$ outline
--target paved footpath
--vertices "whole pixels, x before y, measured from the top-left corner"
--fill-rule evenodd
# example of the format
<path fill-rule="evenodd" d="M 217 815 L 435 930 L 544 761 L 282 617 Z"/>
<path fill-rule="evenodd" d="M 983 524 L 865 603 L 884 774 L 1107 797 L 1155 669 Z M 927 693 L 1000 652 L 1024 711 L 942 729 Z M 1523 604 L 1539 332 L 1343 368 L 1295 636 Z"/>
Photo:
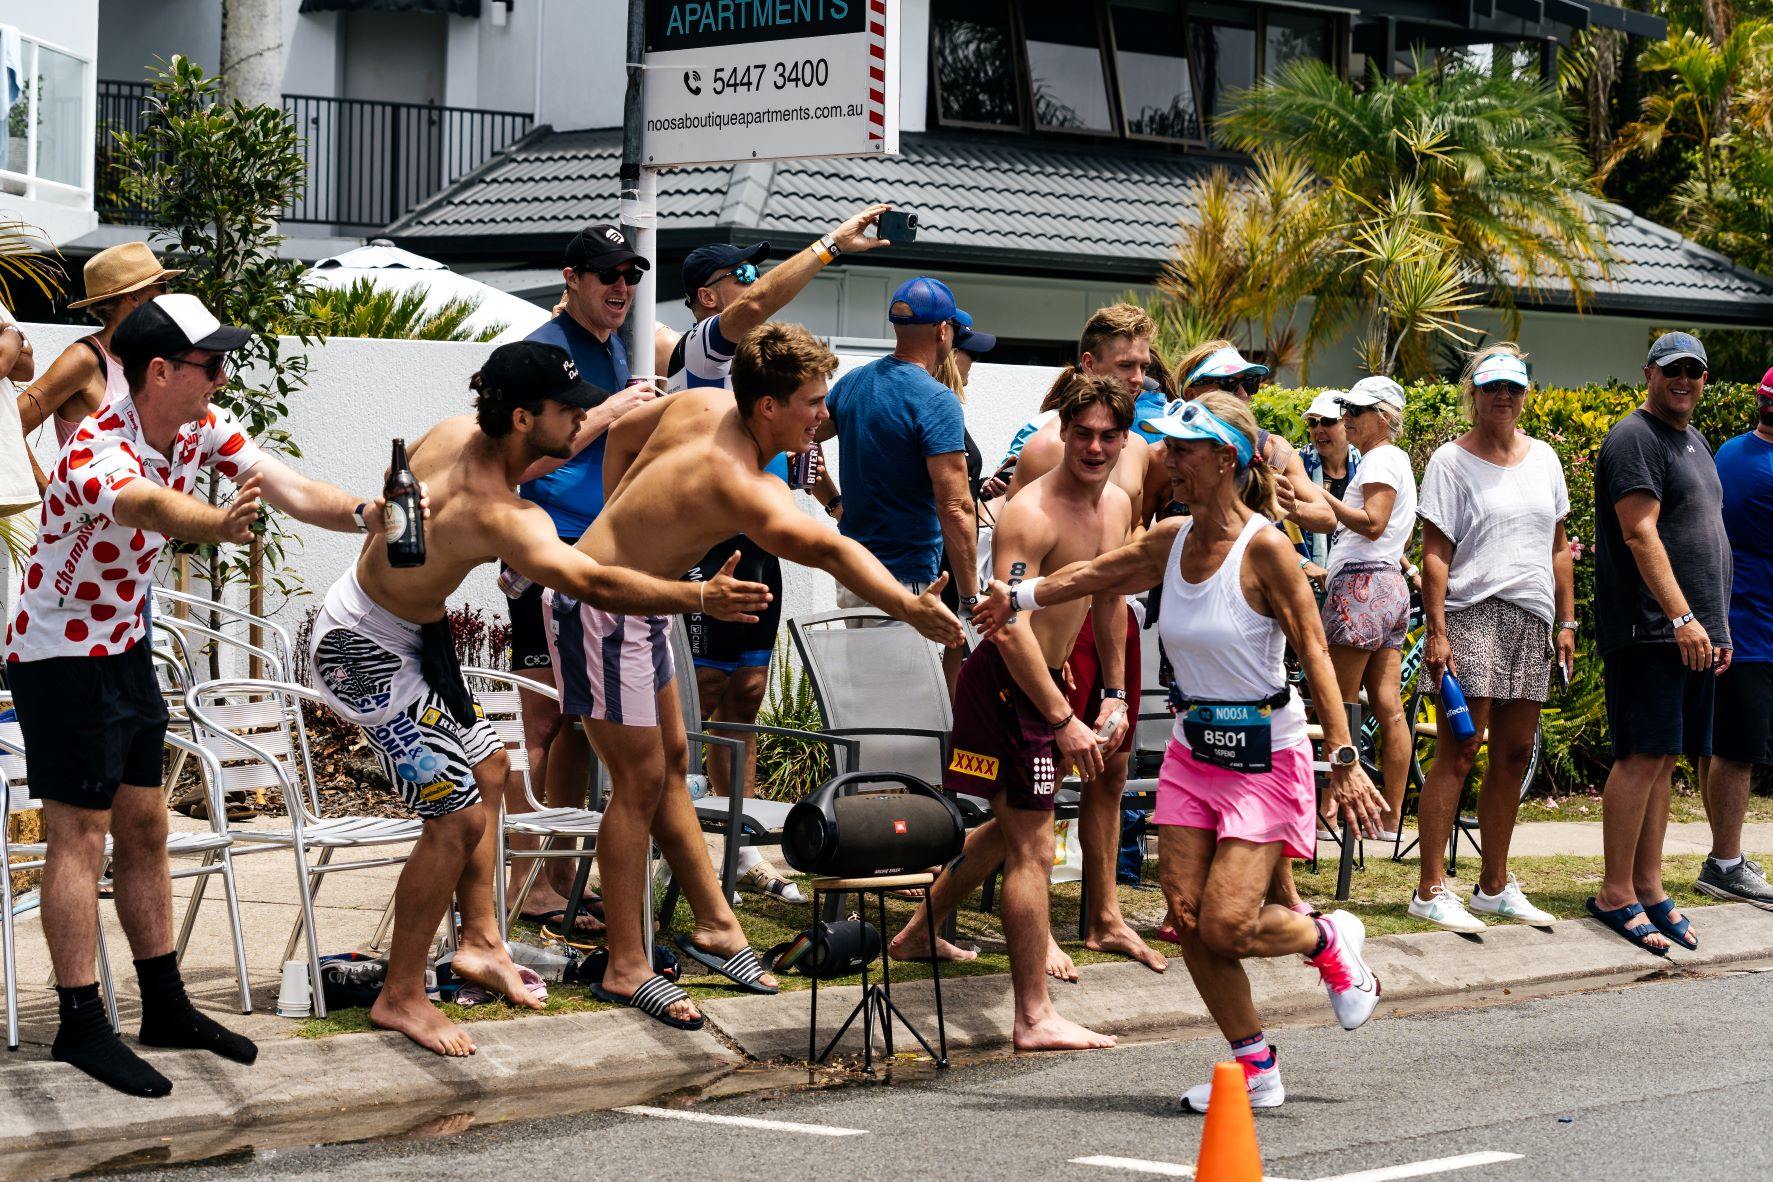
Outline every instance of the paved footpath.
<path fill-rule="evenodd" d="M 1269 1179 L 1381 1182 L 1410 1177 L 1447 1177 L 1469 1182 L 1538 1182 L 1549 1179 L 1657 1180 L 1766 1177 L 1773 1173 L 1773 1138 L 1766 1137 L 1765 1098 L 1773 1064 L 1763 1032 L 1773 997 L 1773 974 L 1729 972 L 1458 1011 L 1390 1012 L 1353 1035 L 1333 1028 L 1270 1030 L 1291 1092 L 1286 1108 L 1257 1115 Z M 684 1171 L 847 1179 L 1075 1179 L 1112 1182 L 1189 1174 L 1202 1123 L 1176 1106 L 1178 1090 L 1205 1077 L 1224 1044 L 1213 1038 L 1071 1055 L 998 1057 L 934 1073 L 904 1073 L 894 1085 L 787 1092 L 509 1124 L 449 1137 L 298 1150 L 179 1170 L 179 1182 L 221 1182 L 276 1172 L 319 1182 L 408 1179 L 418 1182 L 520 1177 L 664 1178 Z M 150 1180 L 151 1170 L 106 1176 Z"/>

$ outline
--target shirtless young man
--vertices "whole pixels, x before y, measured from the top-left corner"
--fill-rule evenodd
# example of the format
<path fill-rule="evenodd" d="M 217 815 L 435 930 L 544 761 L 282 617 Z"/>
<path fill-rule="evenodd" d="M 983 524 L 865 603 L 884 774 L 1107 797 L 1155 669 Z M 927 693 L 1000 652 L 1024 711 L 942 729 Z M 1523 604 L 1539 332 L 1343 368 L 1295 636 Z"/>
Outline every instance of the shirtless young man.
<path fill-rule="evenodd" d="M 1090 906 L 1085 939 L 1086 948 L 1123 954 L 1160 973 L 1168 967 L 1167 958 L 1147 945 L 1125 921 L 1119 907 L 1115 868 L 1121 839 L 1122 804 L 1135 728 L 1129 725 L 1119 746 L 1106 753 L 1104 771 L 1085 785 L 1080 820 L 1084 860 L 1085 893 Z M 1105 698 L 1123 701 L 1132 720 L 1140 714 L 1140 616 L 1122 606 L 1107 633 L 1096 632 L 1093 615 L 1085 615 L 1069 659 L 1071 680 L 1070 705 L 1082 718 L 1095 719 L 1102 713 Z M 1123 383 L 1135 400 L 1144 385 L 1155 327 L 1148 314 L 1134 305 L 1119 304 L 1101 308 L 1087 321 L 1081 337 L 1079 371 Z M 1160 451 L 1129 431 L 1110 477 L 1139 512 L 1119 544 L 1129 540 L 1156 505 L 1154 470 L 1167 494 L 1168 478 L 1163 471 Z M 1066 448 L 1056 413 L 1025 441 L 1007 496 L 1010 500 L 1062 463 Z M 1062 980 L 1077 980 L 1076 968 L 1056 942 L 1049 949 L 1049 973 Z"/>
<path fill-rule="evenodd" d="M 447 418 L 420 438 L 408 453 L 412 472 L 427 488 L 426 562 L 417 568 L 393 569 L 381 536 L 368 538 L 356 565 L 333 585 L 313 626 L 310 653 L 313 683 L 337 713 L 362 727 L 408 806 L 425 821 L 399 879 L 386 984 L 370 1012 L 370 1020 L 443 1055 L 472 1054 L 473 1040 L 427 1000 L 423 983 L 427 948 L 454 895 L 462 916 L 454 973 L 529 1008 L 542 1008 L 502 942 L 492 896 L 499 795 L 509 768 L 506 753 L 462 682 L 445 618 L 447 598 L 476 566 L 501 560 L 529 579 L 616 610 L 679 612 L 702 608 L 726 618 L 744 618 L 768 604 L 767 588 L 721 576 L 699 586 L 601 564 L 561 542 L 546 512 L 514 494 L 519 476 L 539 457 L 568 455 L 578 425 L 603 393 L 582 381 L 564 349 L 524 340 L 499 347 L 470 384 L 477 393 L 475 415 Z"/>
<path fill-rule="evenodd" d="M 938 880 L 929 902 L 893 940 L 890 951 L 901 960 L 927 955 L 934 928 L 999 866 L 1004 866 L 1002 911 L 1015 997 L 1014 1045 L 1018 1050 L 1079 1049 L 1112 1046 L 1114 1040 L 1059 1017 L 1046 990 L 1050 970 L 1049 879 L 1054 850 L 1053 814 L 1056 784 L 1073 765 L 1088 782 L 1101 781 L 1105 751 L 1115 751 L 1131 723 L 1124 700 L 1109 696 L 1089 723 L 1068 700 L 1059 667 L 1072 657 L 1075 639 L 1088 614 L 1099 622 L 1098 635 L 1119 636 L 1126 607 L 1117 595 L 1069 605 L 1060 617 L 1030 616 L 974 650 L 961 671 L 955 695 L 951 761 L 944 778 L 945 790 L 990 798 L 994 818 L 969 834 L 961 859 Z M 1133 522 L 1133 502 L 1111 478 L 1132 425 L 1134 396 L 1122 381 L 1072 373 L 1056 394 L 1065 450 L 1063 462 L 1010 500 L 998 521 L 994 560 L 997 578 L 1013 582 L 1117 549 L 1125 542 Z M 941 941 L 937 953 L 951 959 L 967 955 Z M 1102 743 L 1097 732 L 1111 726 Z"/>
<path fill-rule="evenodd" d="M 830 572 L 844 586 L 933 640 L 953 646 L 961 640 L 960 622 L 940 604 L 941 581 L 914 597 L 865 549 L 799 511 L 786 484 L 764 470 L 779 451 L 805 451 L 826 418 L 826 382 L 838 363 L 827 348 L 799 325 L 771 323 L 754 330 L 739 346 L 731 371 L 732 391 L 690 388 L 624 416 L 612 432 L 605 459 L 606 507 L 578 546 L 601 563 L 628 565 L 674 579 L 704 556 L 713 543 L 742 532 L 771 554 Z M 686 955 L 750 992 L 775 993 L 775 983 L 756 960 L 714 874 L 685 784 L 688 756 L 667 632 L 669 621 L 657 615 L 617 614 L 557 593 L 545 597 L 563 713 L 583 715 L 591 742 L 613 781 L 596 849 L 608 929 L 609 963 L 597 996 L 633 1006 L 668 1025 L 697 1030 L 704 1021 L 683 990 L 654 974 L 645 952 L 641 925 L 649 832 L 661 849 L 696 916 L 696 928 L 677 942 Z M 683 583 L 693 597 L 703 584 Z"/>

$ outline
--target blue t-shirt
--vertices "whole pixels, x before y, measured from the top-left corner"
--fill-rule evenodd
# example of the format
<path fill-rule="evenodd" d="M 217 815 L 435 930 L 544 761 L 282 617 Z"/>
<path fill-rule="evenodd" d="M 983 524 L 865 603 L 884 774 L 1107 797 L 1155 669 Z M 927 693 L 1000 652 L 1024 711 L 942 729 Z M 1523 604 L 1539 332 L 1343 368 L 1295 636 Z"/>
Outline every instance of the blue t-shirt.
<path fill-rule="evenodd" d="M 602 468 L 608 433 L 600 436 L 557 470 L 519 487 L 519 496 L 540 505 L 550 515 L 561 538 L 574 541 L 588 529 L 604 505 Z M 627 385 L 631 377 L 626 351 L 617 333 L 611 333 L 607 342 L 598 339 L 564 311 L 530 334 L 528 339 L 563 348 L 570 354 L 583 380 L 613 394 Z"/>
<path fill-rule="evenodd" d="M 1751 431 L 1725 442 L 1717 452 L 1715 462 L 1723 491 L 1722 514 L 1732 553 L 1734 568 L 1729 614 L 1729 628 L 1735 662 L 1773 662 L 1773 445 Z"/>
<path fill-rule="evenodd" d="M 953 392 L 916 364 L 887 355 L 841 377 L 829 393 L 828 408 L 838 428 L 846 506 L 840 527 L 843 534 L 864 546 L 901 582 L 930 582 L 936 578 L 943 544 L 927 462 L 930 456 L 965 452 L 965 430 L 961 406 Z"/>

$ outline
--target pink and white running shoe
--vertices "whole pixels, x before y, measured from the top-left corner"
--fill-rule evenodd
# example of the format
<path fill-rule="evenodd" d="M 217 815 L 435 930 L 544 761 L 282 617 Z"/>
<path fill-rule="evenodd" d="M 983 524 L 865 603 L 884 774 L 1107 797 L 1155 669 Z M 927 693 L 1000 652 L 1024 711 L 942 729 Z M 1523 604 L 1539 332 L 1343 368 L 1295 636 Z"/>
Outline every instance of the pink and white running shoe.
<path fill-rule="evenodd" d="M 1281 1081 L 1277 1059 L 1266 1069 L 1258 1069 L 1248 1060 L 1239 1060 L 1244 1069 L 1251 1107 L 1257 1109 L 1280 1107 L 1284 1102 L 1286 1093 Z M 1180 1098 L 1184 1111 L 1205 1114 L 1208 1110 L 1212 1087 L 1210 1082 L 1189 1088 Z"/>
<path fill-rule="evenodd" d="M 1321 954 L 1307 962 L 1317 969 L 1326 987 L 1330 1002 L 1339 1022 L 1345 1030 L 1356 1030 L 1370 1018 L 1378 1002 L 1381 990 L 1380 983 L 1363 958 L 1364 924 L 1356 915 L 1337 909 L 1324 918 L 1331 928 L 1329 943 Z"/>

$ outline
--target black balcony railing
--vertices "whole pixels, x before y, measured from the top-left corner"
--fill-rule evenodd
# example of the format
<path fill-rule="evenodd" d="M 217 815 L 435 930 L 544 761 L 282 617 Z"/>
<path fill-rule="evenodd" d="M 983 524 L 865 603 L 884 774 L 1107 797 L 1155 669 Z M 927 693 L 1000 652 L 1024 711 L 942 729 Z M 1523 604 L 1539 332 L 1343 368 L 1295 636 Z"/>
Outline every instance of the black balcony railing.
<path fill-rule="evenodd" d="M 383 227 L 528 133 L 534 118 L 528 113 L 286 94 L 282 106 L 301 134 L 308 171 L 303 188 L 282 216 L 285 221 L 355 227 Z M 98 208 L 103 221 L 154 224 L 153 211 L 132 207 L 122 196 L 109 160 L 113 132 L 142 130 L 149 84 L 100 80 L 98 103 Z"/>

